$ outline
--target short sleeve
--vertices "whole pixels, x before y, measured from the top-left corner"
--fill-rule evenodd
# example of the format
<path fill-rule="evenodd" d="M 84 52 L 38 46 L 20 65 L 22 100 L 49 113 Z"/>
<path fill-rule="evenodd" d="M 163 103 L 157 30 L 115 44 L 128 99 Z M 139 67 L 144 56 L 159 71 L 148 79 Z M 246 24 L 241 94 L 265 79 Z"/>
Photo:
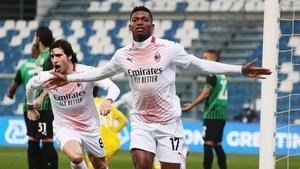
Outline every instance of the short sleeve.
<path fill-rule="evenodd" d="M 207 74 L 206 79 L 205 87 L 209 87 L 207 88 L 213 89 L 215 87 L 216 83 L 216 76 L 214 75 L 208 75 Z"/>
<path fill-rule="evenodd" d="M 22 78 L 20 69 L 19 69 L 16 74 L 14 80 L 15 83 L 19 85 L 22 84 Z"/>

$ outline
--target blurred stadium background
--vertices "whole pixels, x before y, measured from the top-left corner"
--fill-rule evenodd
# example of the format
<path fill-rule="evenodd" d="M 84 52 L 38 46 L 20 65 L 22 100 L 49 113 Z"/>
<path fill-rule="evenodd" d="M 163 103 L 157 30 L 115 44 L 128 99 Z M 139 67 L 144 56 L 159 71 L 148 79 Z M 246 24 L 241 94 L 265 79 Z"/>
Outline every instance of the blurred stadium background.
<path fill-rule="evenodd" d="M 241 65 L 257 58 L 261 66 L 262 54 L 264 0 L 131 0 L 4 0 L 0 0 L 0 81 L 1 85 L 0 92 L 0 135 L 4 137 L 0 139 L 0 148 L 5 152 L 11 149 L 2 147 L 25 147 L 24 125 L 16 120 L 22 120 L 22 105 L 24 97 L 24 90 L 20 87 L 17 92 L 15 100 L 8 100 L 5 96 L 14 74 L 25 60 L 31 57 L 30 51 L 35 32 L 38 26 L 48 26 L 53 32 L 56 39 L 64 38 L 70 42 L 77 53 L 80 62 L 89 65 L 100 66 L 106 63 L 111 57 L 115 50 L 131 42 L 131 35 L 128 29 L 128 19 L 133 6 L 144 5 L 150 8 L 154 16 L 155 30 L 154 35 L 181 43 L 188 52 L 200 57 L 205 49 L 220 49 L 222 58 L 221 62 Z M 260 80 L 246 79 L 238 75 L 229 76 L 228 94 L 229 92 L 228 121 L 224 137 L 225 143 L 225 152 L 236 154 L 251 154 L 250 158 L 253 164 L 249 168 L 258 168 L 258 159 L 259 145 L 257 140 L 259 130 L 260 102 Z M 197 73 L 179 70 L 177 77 L 177 93 L 180 97 L 182 104 L 190 101 L 198 95 L 206 77 Z M 192 152 L 202 153 L 201 133 L 202 107 L 198 106 L 196 110 L 183 114 L 187 135 Z M 278 92 L 284 94 L 292 91 L 300 93 L 300 79 L 289 80 L 290 76 L 296 76 L 300 68 L 289 64 L 291 53 L 278 59 L 282 66 L 278 70 L 280 79 L 287 82 L 278 84 Z M 295 64 L 300 62 L 300 37 L 281 37 L 282 48 L 293 48 L 295 52 L 293 52 Z M 292 28 L 295 34 L 300 34 L 300 20 L 296 20 L 292 23 L 283 21 L 280 26 L 281 32 L 289 32 Z M 300 124 L 300 113 L 294 113 L 289 116 L 278 118 L 277 123 L 288 123 L 296 125 Z M 128 91 L 127 81 L 123 73 L 112 78 L 120 86 L 122 95 Z M 298 12 L 295 17 L 299 18 L 300 3 L 294 0 L 295 4 L 292 9 L 289 4 L 291 0 L 287 0 L 287 5 L 282 7 L 287 14 L 294 9 Z M 299 105 L 300 100 L 296 99 L 291 102 L 284 102 L 277 106 L 284 108 L 289 104 Z M 300 154 L 300 144 L 297 139 L 292 147 L 296 154 Z M 299 128 L 292 131 L 293 137 L 300 138 Z M 284 143 L 276 148 L 285 152 L 288 146 Z M 200 167 L 202 158 L 198 154 L 195 166 Z M 233 162 L 236 157 L 228 158 L 229 168 L 233 168 Z M 283 134 L 281 141 L 285 142 L 289 134 Z M 122 131 L 121 138 L 127 138 L 126 131 Z M 295 163 L 289 167 L 300 168 L 300 164 Z M 128 141 L 122 147 L 125 151 L 128 146 Z M 127 113 L 125 107 L 121 107 L 122 112 Z M 245 160 L 240 160 L 242 167 Z M 2 160 L 6 155 L 0 156 Z"/>

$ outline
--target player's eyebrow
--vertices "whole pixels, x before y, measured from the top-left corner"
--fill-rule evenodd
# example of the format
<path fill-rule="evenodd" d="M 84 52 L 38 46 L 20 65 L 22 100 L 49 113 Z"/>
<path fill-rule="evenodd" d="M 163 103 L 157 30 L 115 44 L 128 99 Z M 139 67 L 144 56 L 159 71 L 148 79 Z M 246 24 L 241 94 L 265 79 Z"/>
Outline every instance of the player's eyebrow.
<path fill-rule="evenodd" d="M 58 53 L 56 54 L 50 54 L 50 57 L 58 56 L 62 56 L 64 54 Z"/>
<path fill-rule="evenodd" d="M 136 16 L 134 16 L 134 18 L 133 16 L 131 20 L 136 19 L 134 20 L 141 19 L 146 20 L 144 19 L 149 20 L 150 20 L 150 17 L 146 16 L 140 16 L 142 17 Z"/>

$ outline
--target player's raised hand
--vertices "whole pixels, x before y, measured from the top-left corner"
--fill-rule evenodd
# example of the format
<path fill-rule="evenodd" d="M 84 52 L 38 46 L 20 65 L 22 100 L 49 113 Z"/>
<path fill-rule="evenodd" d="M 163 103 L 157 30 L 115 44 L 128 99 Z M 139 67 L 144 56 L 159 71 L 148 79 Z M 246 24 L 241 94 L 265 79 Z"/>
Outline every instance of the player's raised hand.
<path fill-rule="evenodd" d="M 246 64 L 242 67 L 242 74 L 247 77 L 254 78 L 265 79 L 266 77 L 261 75 L 270 75 L 272 73 L 270 69 L 260 67 L 256 67 L 254 66 L 257 61 L 257 59 L 255 60 L 250 62 Z"/>
<path fill-rule="evenodd" d="M 108 115 L 111 111 L 112 109 L 112 100 L 111 99 L 108 99 L 104 100 L 100 106 L 100 114 L 104 116 Z"/>
<path fill-rule="evenodd" d="M 48 89 L 50 89 L 48 90 L 54 89 L 61 86 L 68 84 L 67 77 L 64 75 L 60 73 L 56 72 L 52 72 L 50 73 L 54 76 L 46 81 L 45 82 L 43 86 Z"/>

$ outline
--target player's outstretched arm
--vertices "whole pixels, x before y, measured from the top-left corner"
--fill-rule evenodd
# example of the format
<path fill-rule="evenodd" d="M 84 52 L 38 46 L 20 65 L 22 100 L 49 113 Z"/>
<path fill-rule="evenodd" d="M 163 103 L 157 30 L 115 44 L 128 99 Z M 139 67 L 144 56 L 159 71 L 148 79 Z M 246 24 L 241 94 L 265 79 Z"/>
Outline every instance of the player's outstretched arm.
<path fill-rule="evenodd" d="M 257 61 L 257 59 L 255 60 L 250 62 L 246 64 L 242 67 L 242 74 L 247 77 L 254 78 L 265 79 L 266 77 L 262 75 L 270 75 L 272 73 L 270 69 L 260 67 L 256 67 L 254 66 Z"/>
<path fill-rule="evenodd" d="M 109 77 L 121 72 L 123 70 L 119 67 L 114 67 L 113 63 L 110 63 L 109 61 L 109 63 L 105 65 L 102 67 L 94 69 L 91 69 L 81 73 L 76 73 L 68 75 L 64 75 L 60 73 L 56 72 L 52 72 L 53 77 L 46 81 L 45 80 L 44 86 L 50 90 L 64 85 L 68 83 L 69 82 L 81 82 L 98 81 Z"/>
<path fill-rule="evenodd" d="M 247 77 L 264 79 L 267 78 L 262 75 L 269 75 L 272 73 L 270 69 L 259 67 L 255 67 L 256 60 L 253 61 L 242 66 L 227 64 L 211 61 L 200 59 L 195 57 L 191 57 L 191 66 L 195 66 L 197 68 L 202 72 L 208 74 L 222 74 L 237 73 L 241 73 L 245 76 Z"/>

